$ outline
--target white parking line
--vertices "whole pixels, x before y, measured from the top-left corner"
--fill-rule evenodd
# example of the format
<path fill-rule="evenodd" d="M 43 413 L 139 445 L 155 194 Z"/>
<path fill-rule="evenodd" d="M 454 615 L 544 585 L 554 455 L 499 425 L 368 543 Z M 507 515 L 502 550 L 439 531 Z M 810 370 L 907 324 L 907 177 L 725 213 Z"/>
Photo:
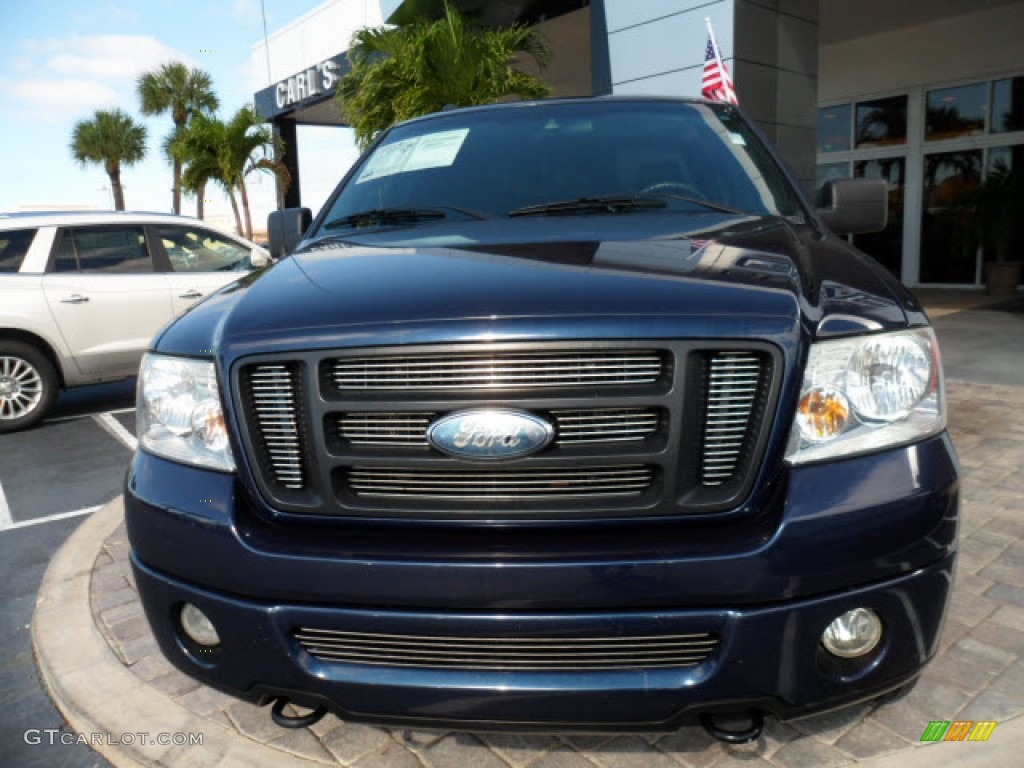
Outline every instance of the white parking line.
<path fill-rule="evenodd" d="M 8 526 L 6 530 L 13 530 L 65 519 L 85 515 L 97 511 L 106 505 L 98 505 L 92 507 L 76 510 L 69 512 L 55 514 L 14 523 Z"/>
<path fill-rule="evenodd" d="M 64 422 L 89 418 L 90 414 L 86 413 L 82 414 L 77 414 L 65 416 L 49 418 L 44 419 L 43 423 L 47 424 Z"/>
<path fill-rule="evenodd" d="M 43 423 L 47 424 L 86 419 L 97 414 L 82 413 L 43 419 Z M 135 413 L 137 409 L 135 406 L 107 411 L 106 413 L 117 415 L 127 413 Z"/>
<path fill-rule="evenodd" d="M 15 525 L 11 516 L 10 509 L 5 494 L 4 495 L 2 484 L 0 484 L 0 531 L 8 529 Z"/>
<path fill-rule="evenodd" d="M 136 450 L 138 442 L 135 436 L 131 434 L 128 430 L 109 413 L 104 413 L 100 414 L 96 414 L 92 417 L 99 425 L 114 437 L 133 451 Z"/>

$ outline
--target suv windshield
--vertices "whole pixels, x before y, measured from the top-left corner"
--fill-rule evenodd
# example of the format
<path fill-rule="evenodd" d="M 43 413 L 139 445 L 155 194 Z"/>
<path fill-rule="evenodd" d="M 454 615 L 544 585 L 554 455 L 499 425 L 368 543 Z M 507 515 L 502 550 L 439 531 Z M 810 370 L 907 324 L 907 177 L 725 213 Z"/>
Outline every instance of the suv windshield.
<path fill-rule="evenodd" d="M 445 114 L 393 128 L 363 161 L 331 203 L 317 234 L 335 233 L 368 226 L 413 226 L 441 219 L 466 220 L 492 217 L 674 211 L 734 211 L 762 215 L 798 215 L 802 208 L 781 169 L 738 112 L 730 106 L 695 103 L 618 101 L 608 100 L 525 105 L 516 107 Z"/>

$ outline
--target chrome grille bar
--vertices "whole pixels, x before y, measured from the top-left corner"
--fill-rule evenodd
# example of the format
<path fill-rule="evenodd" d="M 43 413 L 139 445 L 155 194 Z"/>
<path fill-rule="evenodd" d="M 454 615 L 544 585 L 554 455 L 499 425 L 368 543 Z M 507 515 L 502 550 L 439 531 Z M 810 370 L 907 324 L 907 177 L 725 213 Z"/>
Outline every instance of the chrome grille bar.
<path fill-rule="evenodd" d="M 718 639 L 709 633 L 632 637 L 549 638 L 437 637 L 355 632 L 302 627 L 294 633 L 296 640 L 313 656 L 323 661 L 389 666 L 449 669 L 501 669 L 561 671 L 665 668 L 695 666 L 708 658 L 718 645 Z"/>
<path fill-rule="evenodd" d="M 419 412 L 402 413 L 398 412 L 367 412 L 363 413 L 347 413 L 337 417 L 338 436 L 356 445 L 399 446 L 427 446 L 426 430 L 436 414 Z"/>
<path fill-rule="evenodd" d="M 305 470 L 301 453 L 297 412 L 295 374 L 288 364 L 264 364 L 251 367 L 247 372 L 252 401 L 252 408 L 274 478 L 284 488 L 295 490 L 305 487 Z"/>
<path fill-rule="evenodd" d="M 434 469 L 411 469 L 399 467 L 366 467 L 350 468 L 347 473 L 349 487 L 357 496 L 403 498 L 480 500 L 511 500 L 598 496 L 638 495 L 648 489 L 653 481 L 653 468 L 643 465 L 551 468 L 510 471 Z"/>
<path fill-rule="evenodd" d="M 622 350 L 603 352 L 509 352 L 421 355 L 395 357 L 339 358 L 329 362 L 329 381 L 339 390 L 381 390 L 430 389 L 435 390 L 610 386 L 652 384 L 662 375 L 664 363 L 659 352 Z"/>
<path fill-rule="evenodd" d="M 660 417 L 657 408 L 619 408 L 615 409 L 565 410 L 550 411 L 556 426 L 556 445 L 566 445 L 588 443 L 639 441 L 648 437 L 658 430 Z M 338 436 L 355 445 L 365 445 L 407 447 L 424 447 L 428 445 L 426 434 L 429 424 L 439 414 L 424 412 L 362 412 L 341 414 L 337 420 Z"/>
<path fill-rule="evenodd" d="M 562 445 L 586 443 L 639 441 L 651 436 L 659 427 L 659 414 L 656 409 L 644 408 L 621 408 L 619 409 L 567 410 L 552 411 L 557 427 L 557 444 Z"/>
<path fill-rule="evenodd" d="M 709 364 L 709 378 L 702 461 L 702 483 L 706 486 L 718 486 L 732 478 L 739 462 L 760 387 L 762 368 L 760 357 L 750 352 L 723 352 L 712 353 Z"/>

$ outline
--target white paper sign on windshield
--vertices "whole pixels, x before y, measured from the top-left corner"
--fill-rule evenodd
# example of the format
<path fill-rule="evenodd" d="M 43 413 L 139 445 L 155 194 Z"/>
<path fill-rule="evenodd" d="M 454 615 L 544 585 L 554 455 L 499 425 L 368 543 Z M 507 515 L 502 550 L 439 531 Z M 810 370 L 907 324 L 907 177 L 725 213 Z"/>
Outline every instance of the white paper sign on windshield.
<path fill-rule="evenodd" d="M 455 161 L 470 129 L 459 129 L 421 136 L 392 143 L 377 149 L 365 166 L 355 182 L 356 184 L 396 174 L 418 170 L 451 166 Z"/>

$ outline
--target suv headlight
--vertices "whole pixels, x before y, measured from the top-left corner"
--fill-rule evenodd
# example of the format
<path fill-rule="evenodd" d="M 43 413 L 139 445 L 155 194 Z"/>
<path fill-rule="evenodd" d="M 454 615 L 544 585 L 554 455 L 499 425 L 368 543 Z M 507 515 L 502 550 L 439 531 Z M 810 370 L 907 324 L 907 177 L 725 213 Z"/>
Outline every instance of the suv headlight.
<path fill-rule="evenodd" d="M 137 428 L 140 446 L 153 454 L 184 463 L 224 471 L 234 471 L 235 465 L 229 444 L 218 388 L 214 364 L 209 361 L 167 356 L 149 353 L 143 357 L 138 383 L 137 410 Z"/>
<path fill-rule="evenodd" d="M 942 431 L 946 425 L 944 394 L 938 346 L 931 328 L 823 341 L 812 345 L 804 375 L 799 401 L 786 452 L 787 462 L 798 464 L 874 451 L 919 440 Z"/>

